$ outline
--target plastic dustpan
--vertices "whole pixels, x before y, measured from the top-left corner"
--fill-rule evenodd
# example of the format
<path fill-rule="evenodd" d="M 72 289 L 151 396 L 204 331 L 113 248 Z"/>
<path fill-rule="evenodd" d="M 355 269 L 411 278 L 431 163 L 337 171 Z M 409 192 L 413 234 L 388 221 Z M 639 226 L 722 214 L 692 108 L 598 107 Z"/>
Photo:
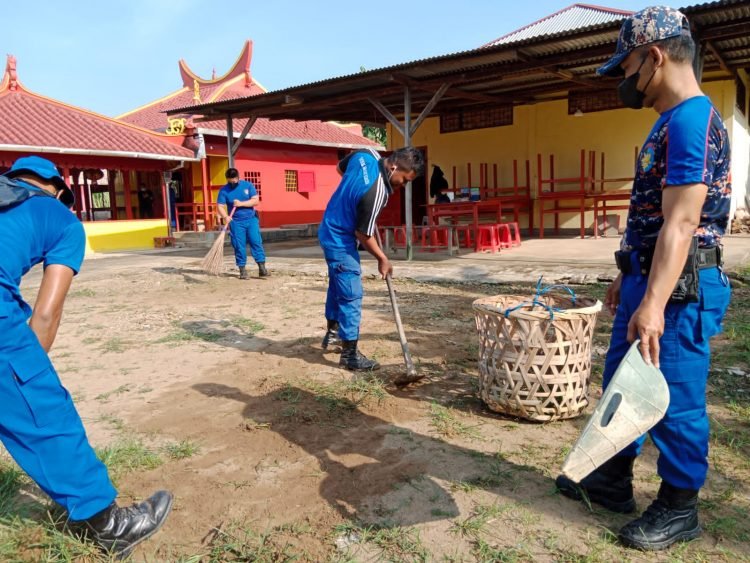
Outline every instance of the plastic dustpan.
<path fill-rule="evenodd" d="M 670 400 L 668 386 L 661 371 L 652 364 L 646 364 L 638 347 L 639 341 L 635 341 L 621 362 L 600 401 L 562 466 L 562 473 L 574 481 L 578 482 L 657 424 L 665 414 Z"/>

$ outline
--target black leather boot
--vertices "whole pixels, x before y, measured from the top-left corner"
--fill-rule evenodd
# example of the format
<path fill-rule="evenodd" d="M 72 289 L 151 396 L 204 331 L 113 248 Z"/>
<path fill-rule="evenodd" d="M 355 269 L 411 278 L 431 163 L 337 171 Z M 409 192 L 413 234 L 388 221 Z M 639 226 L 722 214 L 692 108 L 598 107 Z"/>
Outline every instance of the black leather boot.
<path fill-rule="evenodd" d="M 138 544 L 150 537 L 160 529 L 171 511 L 173 496 L 167 491 L 158 491 L 143 502 L 126 507 L 120 507 L 114 502 L 106 509 L 86 520 L 81 522 L 75 522 L 74 526 L 82 530 L 86 536 L 110 554 L 114 555 L 119 559 L 127 557 Z"/>
<path fill-rule="evenodd" d="M 325 334 L 321 345 L 324 350 L 327 350 L 329 346 L 339 346 L 341 343 L 338 337 L 338 333 L 339 323 L 334 320 L 327 319 L 327 330 Z"/>
<path fill-rule="evenodd" d="M 265 262 L 260 262 L 258 263 L 259 273 L 259 277 L 268 277 L 269 275 L 265 265 Z"/>
<path fill-rule="evenodd" d="M 686 489 L 680 489 L 662 481 L 657 498 L 638 519 L 632 521 L 624 526 L 619 533 L 619 539 L 623 545 L 644 550 L 663 550 L 678 541 L 687 541 L 698 537 L 702 532 L 698 519 L 697 505 L 698 499 L 698 490 Z"/>
<path fill-rule="evenodd" d="M 368 371 L 377 369 L 381 366 L 375 361 L 369 359 L 359 352 L 358 347 L 358 340 L 341 340 L 342 350 L 339 365 L 353 371 Z"/>
<path fill-rule="evenodd" d="M 239 279 L 244 280 L 249 279 L 245 266 L 241 266 L 240 268 L 239 266 Z"/>
<path fill-rule="evenodd" d="M 584 501 L 584 494 L 592 503 L 596 503 L 611 511 L 621 513 L 632 513 L 635 509 L 632 484 L 634 457 L 624 456 L 615 456 L 583 479 L 580 483 L 576 483 L 563 475 L 557 476 L 556 485 L 558 489 L 564 496 L 575 500 Z"/>

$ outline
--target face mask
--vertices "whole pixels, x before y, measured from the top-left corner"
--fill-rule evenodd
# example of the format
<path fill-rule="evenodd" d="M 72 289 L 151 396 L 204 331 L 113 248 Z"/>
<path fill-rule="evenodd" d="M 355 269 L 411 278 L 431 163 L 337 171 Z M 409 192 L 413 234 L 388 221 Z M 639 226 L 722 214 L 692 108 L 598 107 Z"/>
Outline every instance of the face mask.
<path fill-rule="evenodd" d="M 618 86 L 618 96 L 625 106 L 632 109 L 639 109 L 643 108 L 643 104 L 645 97 L 645 92 L 654 76 L 656 71 L 655 68 L 643 91 L 638 90 L 637 86 L 640 76 L 640 70 L 648 57 L 645 56 L 635 73 L 629 76 L 620 82 Z"/>

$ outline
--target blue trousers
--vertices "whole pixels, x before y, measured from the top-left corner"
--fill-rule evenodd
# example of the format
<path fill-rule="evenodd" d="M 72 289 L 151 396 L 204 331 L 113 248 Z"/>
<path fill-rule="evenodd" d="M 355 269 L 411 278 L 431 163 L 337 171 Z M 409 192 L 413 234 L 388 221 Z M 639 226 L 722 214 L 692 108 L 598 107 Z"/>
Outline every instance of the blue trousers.
<path fill-rule="evenodd" d="M 106 466 L 98 459 L 89 443 L 80 418 L 68 392 L 62 385 L 56 372 L 38 341 L 29 345 L 31 329 L 24 323 L 10 327 L 1 323 L 3 338 L 13 338 L 20 330 L 22 338 L 18 348 L 0 355 L 0 440 L 17 463 L 39 486 L 43 491 L 68 512 L 70 520 L 86 519 L 107 508 L 118 495 L 109 478 Z"/>
<path fill-rule="evenodd" d="M 361 274 L 360 257 L 355 248 L 347 251 L 337 250 L 331 250 L 323 248 L 328 267 L 329 282 L 325 308 L 326 319 L 338 321 L 339 325 L 339 337 L 343 340 L 358 340 L 363 293 Z"/>
<path fill-rule="evenodd" d="M 706 388 L 710 359 L 709 338 L 721 331 L 721 322 L 729 303 L 731 290 L 726 276 L 717 268 L 700 270 L 700 299 L 698 303 L 670 304 L 665 309 L 665 330 L 660 342 L 660 367 L 668 384 L 670 395 L 670 402 L 666 416 L 648 433 L 659 452 L 657 471 L 662 480 L 678 488 L 698 490 L 704 484 L 708 467 L 709 422 L 706 410 Z M 648 278 L 639 274 L 629 274 L 622 277 L 620 302 L 615 315 L 610 346 L 606 359 L 603 380 L 605 389 L 628 349 L 627 334 L 628 322 L 644 297 Z M 638 456 L 645 440 L 643 435 L 618 455 Z M 634 261 L 635 272 L 641 267 Z"/>
<path fill-rule="evenodd" d="M 262 242 L 259 224 L 259 220 L 256 214 L 253 218 L 240 220 L 235 219 L 231 221 L 230 226 L 231 243 L 234 249 L 236 265 L 243 268 L 247 262 L 247 256 L 246 247 L 249 242 L 252 256 L 256 263 L 266 262 L 266 258 Z"/>

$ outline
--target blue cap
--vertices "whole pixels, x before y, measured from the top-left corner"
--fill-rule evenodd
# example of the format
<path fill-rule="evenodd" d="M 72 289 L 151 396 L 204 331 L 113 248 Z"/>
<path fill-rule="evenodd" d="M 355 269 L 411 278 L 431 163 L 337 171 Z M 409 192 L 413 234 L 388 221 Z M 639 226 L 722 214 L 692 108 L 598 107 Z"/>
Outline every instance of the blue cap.
<path fill-rule="evenodd" d="M 597 74 L 609 76 L 620 76 L 625 73 L 620 66 L 624 59 L 636 48 L 669 38 L 684 35 L 690 35 L 689 21 L 680 11 L 664 6 L 653 6 L 645 9 L 632 15 L 624 21 L 620 30 L 615 54 L 603 65 L 597 70 Z"/>
<path fill-rule="evenodd" d="M 32 174 L 42 179 L 50 181 L 55 185 L 58 190 L 62 190 L 59 200 L 68 207 L 72 208 L 75 202 L 75 197 L 72 191 L 62 178 L 54 163 L 44 158 L 37 156 L 29 156 L 17 159 L 13 164 L 11 168 L 5 175 L 10 178 L 14 178 L 23 174 Z"/>

